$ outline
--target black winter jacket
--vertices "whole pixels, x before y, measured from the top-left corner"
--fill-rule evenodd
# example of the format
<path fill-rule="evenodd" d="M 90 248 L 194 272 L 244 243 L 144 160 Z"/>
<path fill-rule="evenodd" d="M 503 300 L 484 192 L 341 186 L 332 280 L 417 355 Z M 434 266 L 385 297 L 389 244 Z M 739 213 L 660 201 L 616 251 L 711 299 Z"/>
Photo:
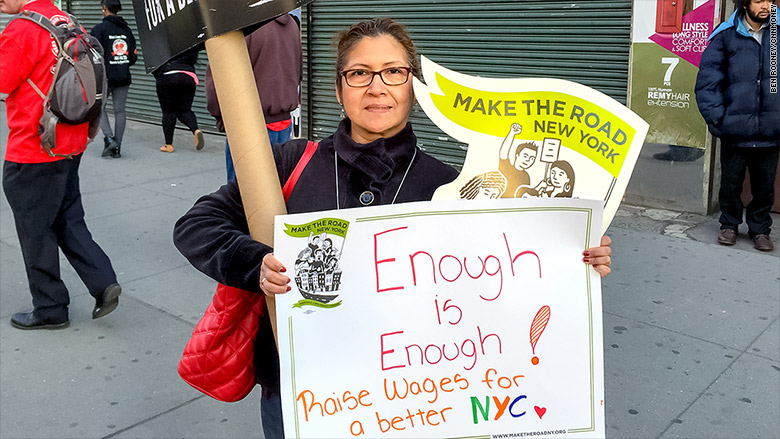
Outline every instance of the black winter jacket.
<path fill-rule="evenodd" d="M 151 73 L 156 79 L 167 72 L 176 70 L 181 71 L 186 71 L 195 73 L 195 64 L 197 63 L 198 59 L 199 50 L 189 50 L 175 57 L 159 67 Z"/>
<path fill-rule="evenodd" d="M 771 41 L 772 33 L 777 31 L 776 25 L 764 28 L 761 45 L 749 34 L 743 22 L 743 14 L 736 12 L 710 35 L 710 41 L 702 56 L 695 89 L 698 107 L 712 134 L 735 146 L 746 147 L 762 147 L 777 146 L 780 142 L 780 97 L 776 59 L 773 76 L 770 54 L 772 47 L 777 51 L 777 43 Z M 773 8 L 777 15 L 777 6 Z"/>
<path fill-rule="evenodd" d="M 299 178 L 287 202 L 288 214 L 336 209 L 336 183 L 338 187 L 340 208 L 360 207 L 359 195 L 367 190 L 375 195 L 374 205 L 391 204 L 408 168 L 408 172 L 395 202 L 428 201 L 438 187 L 454 180 L 458 174 L 454 169 L 417 149 L 415 136 L 410 123 L 396 136 L 380 139 L 368 144 L 357 144 L 350 137 L 351 122 L 345 118 L 333 135 L 321 141 L 315 153 Z M 193 266 L 215 280 L 226 285 L 259 293 L 260 270 L 263 256 L 273 251 L 270 245 L 253 240 L 250 235 L 237 181 L 231 181 L 215 192 L 200 198 L 186 214 L 178 220 L 174 228 L 174 244 Z M 265 316 L 255 346 L 255 366 L 258 382 L 264 386 L 264 395 L 278 391 L 279 382 L 278 359 L 269 321 Z M 275 148 L 274 156 L 282 187 L 298 162 L 307 144 L 307 140 L 293 140 Z M 338 154 L 338 184 L 335 178 L 335 154 Z M 416 157 L 412 165 L 408 167 L 416 149 Z"/>
<path fill-rule="evenodd" d="M 109 87 L 119 87 L 131 84 L 130 66 L 134 65 L 137 60 L 136 47 L 136 41 L 128 24 L 120 15 L 108 15 L 89 32 L 98 39 L 103 46 L 107 80 Z"/>

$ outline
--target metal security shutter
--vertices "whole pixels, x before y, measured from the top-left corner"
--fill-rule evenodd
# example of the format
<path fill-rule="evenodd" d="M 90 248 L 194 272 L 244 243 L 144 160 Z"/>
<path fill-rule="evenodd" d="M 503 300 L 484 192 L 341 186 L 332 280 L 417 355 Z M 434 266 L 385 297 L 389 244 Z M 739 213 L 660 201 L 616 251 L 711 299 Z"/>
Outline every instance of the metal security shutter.
<path fill-rule="evenodd" d="M 126 0 L 122 1 L 123 10 L 119 13 L 128 23 L 136 38 L 138 49 L 138 62 L 131 67 L 132 83 L 129 92 L 126 108 L 127 114 L 130 119 L 145 121 L 161 125 L 161 113 L 157 96 L 154 76 L 146 73 L 143 60 L 143 49 L 138 37 L 136 22 L 131 1 Z M 204 50 L 199 55 L 199 60 L 195 67 L 199 80 L 192 108 L 198 119 L 199 128 L 205 132 L 217 132 L 214 118 L 210 116 L 206 108 L 205 77 L 207 58 Z M 85 29 L 90 30 L 103 19 L 101 5 L 99 0 L 70 0 L 67 10 L 76 17 Z M 189 142 L 184 140 L 177 132 L 175 142 Z M 160 129 L 160 144 L 164 143 Z M 178 127 L 185 128 L 179 121 Z M 109 112 L 111 107 L 109 100 Z"/>
<path fill-rule="evenodd" d="M 446 67 L 463 73 L 488 77 L 547 77 L 567 79 L 595 88 L 625 104 L 627 89 L 632 0 L 611 1 L 597 0 L 579 1 L 517 0 L 441 0 L 437 1 L 409 0 L 315 0 L 303 13 L 305 66 L 310 82 L 303 85 L 303 132 L 315 139 L 321 139 L 334 131 L 339 121 L 340 110 L 334 93 L 335 61 L 334 33 L 364 19 L 386 16 L 394 18 L 408 27 L 420 53 Z M 450 164 L 460 166 L 465 156 L 464 145 L 450 138 L 431 123 L 418 106 L 411 120 L 423 149 Z"/>

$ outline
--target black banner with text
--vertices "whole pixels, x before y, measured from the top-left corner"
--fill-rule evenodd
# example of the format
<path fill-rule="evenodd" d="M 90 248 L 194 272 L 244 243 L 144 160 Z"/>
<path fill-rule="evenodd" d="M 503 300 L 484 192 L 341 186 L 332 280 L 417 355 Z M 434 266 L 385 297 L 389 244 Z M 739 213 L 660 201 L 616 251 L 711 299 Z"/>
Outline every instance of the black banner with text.
<path fill-rule="evenodd" d="M 175 56 L 201 45 L 208 39 L 234 30 L 243 30 L 247 33 L 252 31 L 266 21 L 305 5 L 314 0 L 132 0 L 147 72 L 152 72 Z"/>

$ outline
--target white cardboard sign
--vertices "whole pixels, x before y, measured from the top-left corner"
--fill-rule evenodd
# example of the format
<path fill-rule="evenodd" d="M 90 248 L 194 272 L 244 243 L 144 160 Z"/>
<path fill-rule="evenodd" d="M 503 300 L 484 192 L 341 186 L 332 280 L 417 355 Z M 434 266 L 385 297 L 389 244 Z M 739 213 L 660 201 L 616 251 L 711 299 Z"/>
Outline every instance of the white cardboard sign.
<path fill-rule="evenodd" d="M 293 279 L 292 290 L 276 299 L 285 437 L 294 438 L 487 438 L 509 433 L 539 437 L 604 437 L 602 326 L 600 276 L 582 261 L 582 251 L 600 241 L 602 202 L 572 199 L 504 199 L 466 201 L 436 201 L 280 216 L 276 217 L 275 252 Z"/>

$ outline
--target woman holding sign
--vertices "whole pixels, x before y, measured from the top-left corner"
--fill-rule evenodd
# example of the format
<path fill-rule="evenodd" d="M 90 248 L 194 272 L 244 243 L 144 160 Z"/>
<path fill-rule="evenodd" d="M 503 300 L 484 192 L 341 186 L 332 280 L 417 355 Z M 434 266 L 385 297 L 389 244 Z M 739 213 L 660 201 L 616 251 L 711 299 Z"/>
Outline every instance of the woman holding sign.
<path fill-rule="evenodd" d="M 358 23 L 339 34 L 336 70 L 336 95 L 346 114 L 335 133 L 321 141 L 286 201 L 288 213 L 296 213 L 425 200 L 430 200 L 436 188 L 457 178 L 457 171 L 418 149 L 416 137 L 408 120 L 414 103 L 411 75 L 417 75 L 419 71 L 416 49 L 404 27 L 391 19 L 383 18 Z M 271 246 L 255 241 L 250 237 L 238 185 L 234 180 L 212 194 L 203 197 L 177 223 L 174 230 L 174 243 L 196 268 L 223 284 L 268 295 L 281 294 L 291 290 L 287 268 L 273 255 Z M 255 344 L 255 367 L 258 383 L 263 385 L 262 413 L 265 438 L 283 437 L 280 403 L 278 359 L 269 320 L 265 317 Z M 273 151 L 280 181 L 284 186 L 307 147 L 307 140 L 294 140 Z M 584 262 L 592 265 L 603 277 L 610 272 L 610 238 L 603 237 L 601 246 L 584 251 Z"/>

